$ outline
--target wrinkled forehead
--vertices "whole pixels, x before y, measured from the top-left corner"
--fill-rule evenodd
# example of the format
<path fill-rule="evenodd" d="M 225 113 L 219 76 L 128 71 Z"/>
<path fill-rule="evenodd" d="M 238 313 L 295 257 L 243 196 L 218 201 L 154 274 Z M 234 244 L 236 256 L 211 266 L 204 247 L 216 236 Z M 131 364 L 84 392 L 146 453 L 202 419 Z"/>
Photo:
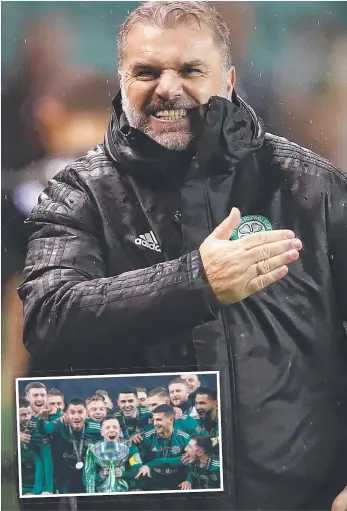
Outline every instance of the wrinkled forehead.
<path fill-rule="evenodd" d="M 183 23 L 171 28 L 160 28 L 147 24 L 137 23 L 130 28 L 127 39 L 123 60 L 124 66 L 131 69 L 138 64 L 138 61 L 160 67 L 175 67 L 180 66 L 188 62 L 199 60 L 206 63 L 218 56 L 219 52 L 214 42 L 212 30 L 204 24 L 199 25 L 196 21 L 192 21 Z"/>

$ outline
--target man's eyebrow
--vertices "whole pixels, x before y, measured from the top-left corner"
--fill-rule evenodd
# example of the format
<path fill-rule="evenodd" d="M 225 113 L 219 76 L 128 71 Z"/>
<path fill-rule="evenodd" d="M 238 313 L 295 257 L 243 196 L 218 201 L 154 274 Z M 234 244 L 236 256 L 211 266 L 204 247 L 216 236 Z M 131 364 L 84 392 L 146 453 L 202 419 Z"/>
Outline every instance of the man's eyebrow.
<path fill-rule="evenodd" d="M 130 67 L 130 71 L 133 71 L 139 69 L 157 69 L 161 67 L 158 63 L 151 63 L 147 61 L 143 61 L 139 60 L 132 63 Z M 180 63 L 180 68 L 193 67 L 197 67 L 206 66 L 206 63 L 205 63 L 199 59 L 193 59 L 195 60 L 187 61 Z"/>

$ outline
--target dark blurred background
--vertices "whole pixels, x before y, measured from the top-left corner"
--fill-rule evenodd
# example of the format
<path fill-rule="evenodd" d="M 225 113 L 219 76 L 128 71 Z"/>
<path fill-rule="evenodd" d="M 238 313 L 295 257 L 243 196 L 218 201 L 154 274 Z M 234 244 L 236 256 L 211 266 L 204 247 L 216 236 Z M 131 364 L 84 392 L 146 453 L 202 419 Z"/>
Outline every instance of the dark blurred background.
<path fill-rule="evenodd" d="M 16 289 L 21 279 L 27 236 L 23 223 L 47 182 L 54 174 L 102 140 L 109 118 L 112 98 L 117 90 L 116 34 L 128 11 L 136 6 L 138 2 L 35 2 L 3 2 L 1 6 L 2 52 L 2 372 L 2 426 L 3 510 L 15 510 L 19 508 L 13 491 L 14 412 L 14 377 L 24 376 L 29 357 L 22 344 L 22 312 Z M 213 2 L 231 28 L 234 58 L 237 74 L 236 91 L 248 101 L 263 119 L 267 130 L 290 139 L 315 151 L 346 171 L 347 167 L 347 2 L 261 2 Z"/>

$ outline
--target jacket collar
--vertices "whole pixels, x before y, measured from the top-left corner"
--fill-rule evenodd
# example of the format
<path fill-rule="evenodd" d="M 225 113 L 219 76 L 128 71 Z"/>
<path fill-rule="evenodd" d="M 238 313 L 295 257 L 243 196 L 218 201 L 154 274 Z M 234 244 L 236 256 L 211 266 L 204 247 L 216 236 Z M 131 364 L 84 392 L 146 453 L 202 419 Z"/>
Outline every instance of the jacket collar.
<path fill-rule="evenodd" d="M 207 106 L 207 111 L 203 133 L 197 145 L 196 159 L 202 174 L 211 175 L 218 173 L 231 173 L 238 162 L 262 146 L 264 138 L 263 122 L 245 102 L 233 92 L 232 101 L 216 96 L 212 97 Z M 121 94 L 120 90 L 113 101 L 113 110 L 109 126 L 105 136 L 105 150 L 110 158 L 128 173 L 135 175 L 164 174 L 178 168 L 187 168 L 194 155 L 186 151 L 174 151 L 165 148 L 139 130 L 131 127 L 128 123 L 122 110 Z"/>

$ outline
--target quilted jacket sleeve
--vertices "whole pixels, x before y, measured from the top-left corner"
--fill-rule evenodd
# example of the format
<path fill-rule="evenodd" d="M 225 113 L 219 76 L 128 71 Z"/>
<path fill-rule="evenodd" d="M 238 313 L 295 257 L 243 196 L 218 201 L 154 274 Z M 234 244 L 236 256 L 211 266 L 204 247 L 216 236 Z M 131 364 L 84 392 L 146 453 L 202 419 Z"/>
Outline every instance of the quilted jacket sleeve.
<path fill-rule="evenodd" d="M 209 300 L 209 288 L 204 278 L 199 252 L 192 252 L 177 259 L 150 267 L 114 276 L 107 276 L 102 244 L 98 236 L 98 217 L 91 200 L 73 169 L 67 169 L 52 181 L 42 195 L 29 220 L 32 231 L 29 242 L 24 274 L 25 278 L 18 291 L 24 305 L 24 343 L 32 355 L 38 355 L 66 345 L 69 349 L 82 348 L 84 343 L 97 339 L 99 350 L 117 333 L 117 339 L 125 339 L 134 334 L 160 339 L 161 335 L 182 329 L 191 328 L 203 322 L 215 319 Z"/>
<path fill-rule="evenodd" d="M 340 170 L 338 175 L 334 175 L 332 180 L 330 193 L 328 198 L 329 202 L 327 209 L 328 213 L 328 233 L 329 247 L 333 285 L 337 300 L 337 304 L 343 320 L 347 323 L 347 175 Z"/>

